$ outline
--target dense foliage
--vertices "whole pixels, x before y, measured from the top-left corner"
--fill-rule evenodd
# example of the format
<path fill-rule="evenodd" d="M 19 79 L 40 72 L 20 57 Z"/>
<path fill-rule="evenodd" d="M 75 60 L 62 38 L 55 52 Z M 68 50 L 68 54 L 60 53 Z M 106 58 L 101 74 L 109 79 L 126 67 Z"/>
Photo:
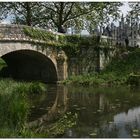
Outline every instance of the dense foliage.
<path fill-rule="evenodd" d="M 59 49 L 63 49 L 69 57 L 75 56 L 79 53 L 82 46 L 91 46 L 97 44 L 96 42 L 97 38 L 94 36 L 86 37 L 88 36 L 73 35 L 69 35 L 57 34 L 50 32 L 46 32 L 48 31 L 33 28 L 29 27 L 24 27 L 24 33 L 31 38 L 37 40 L 44 41 L 42 45 L 42 47 L 49 47 L 47 46 L 57 47 Z"/>
<path fill-rule="evenodd" d="M 108 49 L 110 45 L 109 46 L 108 42 L 104 41 L 104 39 L 101 39 L 99 43 L 97 40 L 98 40 L 98 37 L 93 35 L 94 36 L 88 36 L 72 35 L 68 35 L 58 34 L 44 30 L 39 29 L 30 27 L 24 27 L 24 30 L 23 30 L 26 35 L 35 40 L 44 41 L 43 43 L 42 41 L 42 46 L 40 43 L 41 48 L 44 48 L 49 46 L 53 47 L 57 47 L 58 50 L 61 49 L 65 51 L 65 52 L 69 58 L 80 55 L 82 47 L 86 47 L 88 49 L 89 47 L 93 47 L 95 51 L 101 50 L 106 54 L 108 53 Z M 100 47 L 100 45 L 103 45 L 103 47 Z M 112 44 L 112 48 L 114 47 Z"/>
<path fill-rule="evenodd" d="M 110 19 L 107 17 L 112 16 L 113 19 L 115 19 L 120 16 L 119 15 L 119 7 L 123 4 L 119 2 L 1 2 L 0 5 L 0 19 L 2 19 L 8 16 L 13 17 L 11 18 L 10 18 L 12 23 L 28 25 L 29 26 L 35 26 L 45 28 L 50 28 L 59 32 L 64 33 L 65 31 L 64 27 L 65 28 L 74 27 L 75 29 L 80 31 L 80 30 L 84 28 L 87 27 L 87 31 L 88 30 L 92 28 L 100 22 L 104 23 L 109 21 Z M 85 25 L 86 22 L 86 26 Z"/>
<path fill-rule="evenodd" d="M 28 97 L 29 94 L 37 94 L 42 93 L 46 91 L 44 84 L 38 83 L 32 83 L 16 82 L 12 80 L 8 79 L 3 80 L 2 78 L 0 81 L 0 137 L 20 137 L 21 132 L 24 130 L 28 119 L 28 116 L 30 112 L 30 103 L 27 97 Z"/>
<path fill-rule="evenodd" d="M 131 12 L 130 10 L 127 16 L 131 18 L 132 19 L 131 23 L 132 22 L 136 21 L 139 22 L 140 16 L 139 12 L 140 10 L 140 2 L 129 2 L 129 6 L 131 7 Z"/>
<path fill-rule="evenodd" d="M 68 79 L 63 82 L 66 83 L 76 84 L 87 85 L 95 85 L 93 86 L 102 85 L 114 85 L 127 84 L 136 85 L 138 86 L 140 82 L 140 49 L 134 49 L 134 50 L 128 53 L 129 54 L 121 53 L 121 55 L 118 55 L 114 58 L 112 60 L 108 65 L 105 70 L 100 73 L 95 73 L 82 75 L 76 76 L 72 76 Z"/>

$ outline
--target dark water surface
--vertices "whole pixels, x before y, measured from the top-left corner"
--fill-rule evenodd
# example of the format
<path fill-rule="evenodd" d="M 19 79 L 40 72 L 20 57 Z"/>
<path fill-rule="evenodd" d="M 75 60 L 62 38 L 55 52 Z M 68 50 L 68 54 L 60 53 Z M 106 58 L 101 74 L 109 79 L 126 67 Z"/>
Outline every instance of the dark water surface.
<path fill-rule="evenodd" d="M 115 88 L 103 87 L 99 88 L 87 87 L 69 87 L 58 85 L 59 86 L 54 85 L 50 85 L 46 88 L 48 88 L 47 94 L 38 95 L 34 95 L 34 97 L 31 97 L 33 104 L 29 121 L 33 121 L 45 114 L 50 110 L 55 114 L 53 115 L 59 114 L 63 114 L 67 112 L 77 113 L 78 117 L 76 126 L 75 126 L 70 129 L 66 130 L 65 134 L 61 137 L 68 138 L 125 138 L 140 137 L 140 89 L 131 89 L 128 87 L 119 87 Z"/>

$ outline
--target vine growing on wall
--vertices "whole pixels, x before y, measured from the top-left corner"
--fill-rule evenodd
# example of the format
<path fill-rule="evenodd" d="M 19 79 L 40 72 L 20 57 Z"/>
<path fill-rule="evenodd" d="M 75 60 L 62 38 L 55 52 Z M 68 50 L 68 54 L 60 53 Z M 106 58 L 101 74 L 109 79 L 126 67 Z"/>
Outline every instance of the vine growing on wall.
<path fill-rule="evenodd" d="M 35 40 L 37 40 L 44 41 L 43 46 L 42 44 L 43 48 L 50 46 L 54 47 L 58 47 L 56 48 L 60 49 L 64 50 L 68 57 L 76 57 L 80 54 L 82 47 L 86 48 L 93 47 L 95 51 L 103 50 L 103 51 L 107 56 L 109 47 L 108 43 L 103 40 L 102 39 L 99 43 L 97 40 L 98 38 L 95 36 L 89 36 L 71 35 L 57 34 L 52 32 L 39 29 L 37 29 L 30 27 L 24 27 L 23 30 L 25 34 L 26 35 Z M 104 47 L 101 47 L 102 46 Z"/>

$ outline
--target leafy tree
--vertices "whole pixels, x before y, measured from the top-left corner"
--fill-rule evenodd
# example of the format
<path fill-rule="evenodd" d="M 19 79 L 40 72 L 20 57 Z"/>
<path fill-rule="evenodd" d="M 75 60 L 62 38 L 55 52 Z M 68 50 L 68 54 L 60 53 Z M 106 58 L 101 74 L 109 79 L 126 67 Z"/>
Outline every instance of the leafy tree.
<path fill-rule="evenodd" d="M 129 6 L 133 9 L 129 12 L 128 17 L 131 17 L 133 21 L 139 21 L 140 19 L 140 2 L 129 2 Z"/>
<path fill-rule="evenodd" d="M 5 3 L 1 2 L 0 5 L 0 20 L 2 20 L 6 18 L 8 14 L 7 7 L 6 8 Z"/>
<path fill-rule="evenodd" d="M 42 14 L 44 16 L 42 20 L 45 21 L 41 23 L 45 23 L 49 22 L 50 23 L 52 27 L 56 27 L 58 30 L 58 32 L 63 32 L 63 27 L 71 27 L 73 26 L 77 28 L 77 29 L 86 28 L 96 24 L 100 21 L 104 22 L 108 20 L 110 15 L 115 19 L 119 16 L 119 8 L 122 4 L 123 3 L 107 2 L 52 2 L 48 3 L 44 2 L 46 3 L 42 3 L 43 8 L 42 13 L 46 13 L 44 15 Z M 86 24 L 89 23 L 90 25 Z"/>
<path fill-rule="evenodd" d="M 114 18 L 118 17 L 119 13 L 119 6 L 121 6 L 121 3 L 109 2 L 7 2 L 5 3 L 1 3 L 1 10 L 2 12 L 3 10 L 6 16 L 6 13 L 10 14 L 8 15 L 13 15 L 13 19 L 12 22 L 15 23 L 25 24 L 31 26 L 36 26 L 46 28 L 50 27 L 51 28 L 55 29 L 59 32 L 65 32 L 64 28 L 72 27 L 72 26 L 76 28 L 78 30 L 85 28 L 84 27 L 90 31 L 94 28 L 92 27 L 100 23 L 101 24 L 105 22 L 108 22 L 109 18 L 110 15 Z M 4 16 L 3 12 L 2 13 Z"/>
<path fill-rule="evenodd" d="M 1 17 L 6 17 L 6 15 L 9 15 L 13 17 L 12 21 L 10 22 L 14 23 L 23 24 L 30 26 L 32 26 L 33 25 L 34 27 L 34 21 L 36 20 L 36 16 L 34 16 L 35 12 L 38 12 L 38 15 L 40 10 L 38 3 L 34 2 L 2 2 L 4 3 L 0 3 L 1 9 L 0 11 L 2 12 Z"/>
<path fill-rule="evenodd" d="M 41 3 L 42 9 L 42 13 L 46 13 L 41 15 L 43 16 L 39 18 L 41 18 L 40 21 L 45 24 L 46 22 L 47 24 L 49 23 L 51 27 L 55 28 L 59 31 L 57 32 L 64 32 L 64 28 L 78 25 L 83 26 L 82 22 L 79 21 L 82 21 L 82 16 L 87 14 L 91 12 L 92 10 L 92 6 L 85 2 L 47 2 L 49 3 L 45 2 L 43 3 Z"/>
<path fill-rule="evenodd" d="M 101 7 L 96 11 L 92 11 L 90 14 L 86 15 L 87 26 L 87 30 L 91 33 L 92 33 L 92 29 L 98 26 L 103 27 L 101 26 L 106 26 L 110 21 L 111 20 L 115 21 L 116 20 L 120 17 L 120 11 L 119 7 L 123 5 L 122 3 L 118 2 L 100 2 L 99 4 L 98 2 L 98 6 Z"/>

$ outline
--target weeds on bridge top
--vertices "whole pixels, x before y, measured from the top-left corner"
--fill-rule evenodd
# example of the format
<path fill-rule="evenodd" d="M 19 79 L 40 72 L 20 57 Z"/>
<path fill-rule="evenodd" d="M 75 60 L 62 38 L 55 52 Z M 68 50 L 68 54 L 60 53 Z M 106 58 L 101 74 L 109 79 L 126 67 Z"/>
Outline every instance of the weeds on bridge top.
<path fill-rule="evenodd" d="M 80 52 L 80 51 L 84 46 L 87 50 L 90 47 L 96 48 L 95 49 L 96 52 L 97 48 L 99 49 L 102 49 L 106 51 L 105 47 L 106 48 L 110 48 L 110 44 L 103 39 L 101 39 L 101 42 L 98 42 L 98 37 L 94 36 L 87 36 L 75 35 L 71 35 L 59 34 L 43 30 L 37 29 L 30 27 L 23 27 L 23 30 L 25 34 L 26 35 L 33 39 L 40 40 L 44 41 L 44 42 L 42 46 L 43 47 L 45 46 L 46 47 L 50 46 L 55 47 L 59 49 L 60 49 L 64 50 L 66 54 L 70 57 L 77 56 Z M 114 48 L 114 47 L 115 46 L 111 47 Z"/>

